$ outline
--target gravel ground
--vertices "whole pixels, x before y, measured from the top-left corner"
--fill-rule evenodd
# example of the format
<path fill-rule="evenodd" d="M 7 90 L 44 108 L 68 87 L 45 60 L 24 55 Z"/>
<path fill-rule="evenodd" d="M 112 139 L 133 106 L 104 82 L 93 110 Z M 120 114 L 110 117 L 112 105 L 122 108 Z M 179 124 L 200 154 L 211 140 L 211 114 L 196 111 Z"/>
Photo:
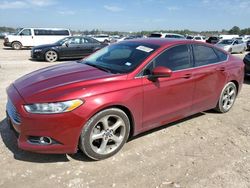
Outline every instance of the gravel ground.
<path fill-rule="evenodd" d="M 15 51 L 3 48 L 1 39 L 0 44 L 0 132 L 0 154 L 1 158 L 0 162 L 1 170 L 0 187 L 6 188 L 21 187 L 55 187 L 120 187 L 161 187 L 172 188 L 176 187 L 201 188 L 217 188 L 221 187 L 228 188 L 250 188 L 250 88 L 250 80 L 245 80 L 242 90 L 232 110 L 225 114 L 220 114 L 210 111 L 200 113 L 185 119 L 138 136 L 129 141 L 121 151 L 113 157 L 99 162 L 90 161 L 80 152 L 74 155 L 52 155 L 36 154 L 19 150 L 14 135 L 6 124 L 5 108 L 6 98 L 5 88 L 13 81 L 19 77 L 27 73 L 40 68 L 60 63 L 52 63 L 29 61 L 30 50 L 25 50 Z M 244 55 L 236 55 L 242 58 Z"/>

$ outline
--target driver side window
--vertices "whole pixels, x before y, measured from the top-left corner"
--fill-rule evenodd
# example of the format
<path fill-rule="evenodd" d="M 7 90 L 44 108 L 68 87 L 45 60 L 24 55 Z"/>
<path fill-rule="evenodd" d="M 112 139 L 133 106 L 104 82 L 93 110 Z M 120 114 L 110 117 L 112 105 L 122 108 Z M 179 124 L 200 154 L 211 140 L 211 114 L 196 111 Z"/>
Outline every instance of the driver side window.
<path fill-rule="evenodd" d="M 151 73 L 152 69 L 159 66 L 163 66 L 168 68 L 174 71 L 185 69 L 192 67 L 192 62 L 191 64 L 190 58 L 189 49 L 187 45 L 178 45 L 180 46 L 171 47 L 173 48 L 168 49 L 162 53 L 151 62 L 144 71 L 143 75 L 149 75 L 147 74 Z"/>
<path fill-rule="evenodd" d="M 29 29 L 24 29 L 20 34 L 20 35 L 25 36 L 30 36 L 31 34 L 31 30 Z"/>

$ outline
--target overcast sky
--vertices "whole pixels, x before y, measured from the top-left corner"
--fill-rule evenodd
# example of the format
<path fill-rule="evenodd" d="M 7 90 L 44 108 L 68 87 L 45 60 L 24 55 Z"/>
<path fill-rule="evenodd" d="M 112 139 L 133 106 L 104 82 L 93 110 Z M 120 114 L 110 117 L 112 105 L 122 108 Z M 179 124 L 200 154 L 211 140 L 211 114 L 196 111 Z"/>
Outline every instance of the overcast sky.
<path fill-rule="evenodd" d="M 0 26 L 21 27 L 61 27 L 73 29 L 87 30 L 94 29 L 108 30 L 127 31 L 154 30 L 164 29 L 168 30 L 181 29 L 186 29 L 199 31 L 229 29 L 236 25 L 243 29 L 250 27 L 250 0 L 74 0 L 0 0 Z"/>

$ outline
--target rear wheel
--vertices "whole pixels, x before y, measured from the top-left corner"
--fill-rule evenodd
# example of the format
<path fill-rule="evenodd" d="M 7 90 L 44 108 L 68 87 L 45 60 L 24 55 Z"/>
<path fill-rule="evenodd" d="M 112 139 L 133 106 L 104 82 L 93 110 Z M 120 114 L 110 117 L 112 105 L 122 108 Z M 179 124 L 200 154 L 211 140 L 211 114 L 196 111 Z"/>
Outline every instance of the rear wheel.
<path fill-rule="evenodd" d="M 19 42 L 13 42 L 12 44 L 12 48 L 15 50 L 20 50 L 22 48 L 22 44 Z"/>
<path fill-rule="evenodd" d="M 45 60 L 49 62 L 54 62 L 58 60 L 58 56 L 57 52 L 53 51 L 54 50 L 50 50 L 46 52 L 45 55 Z"/>
<path fill-rule="evenodd" d="M 89 121 L 85 124 L 80 137 L 80 142 L 79 146 L 82 151 L 89 157 L 95 160 L 101 160 L 112 156 L 118 152 L 122 147 L 125 143 L 127 141 L 130 129 L 130 122 L 125 112 L 119 109 L 115 108 L 111 108 L 102 111 L 93 116 Z"/>
<path fill-rule="evenodd" d="M 237 89 L 236 85 L 232 82 L 228 82 L 224 87 L 221 93 L 219 100 L 215 109 L 216 110 L 219 112 L 224 113 L 228 112 L 232 107 L 235 101 L 237 94 Z"/>

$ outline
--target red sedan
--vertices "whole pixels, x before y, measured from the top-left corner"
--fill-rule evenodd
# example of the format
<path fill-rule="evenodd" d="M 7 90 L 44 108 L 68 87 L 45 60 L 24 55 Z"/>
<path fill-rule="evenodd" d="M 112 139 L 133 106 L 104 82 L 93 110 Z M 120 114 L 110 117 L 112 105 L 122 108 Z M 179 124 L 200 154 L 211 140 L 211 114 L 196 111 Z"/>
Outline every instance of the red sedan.
<path fill-rule="evenodd" d="M 62 64 L 38 70 L 22 77 L 9 86 L 7 90 L 8 97 L 7 108 L 8 123 L 19 133 L 18 145 L 21 149 L 43 153 L 75 153 L 79 147 L 90 158 L 98 160 L 112 156 L 120 150 L 129 137 L 208 109 L 215 109 L 220 112 L 225 113 L 231 109 L 242 86 L 244 74 L 244 62 L 222 50 L 208 44 L 186 40 L 150 39 L 139 39 L 126 41 L 111 45 L 98 51 L 90 56 L 80 61 Z"/>

